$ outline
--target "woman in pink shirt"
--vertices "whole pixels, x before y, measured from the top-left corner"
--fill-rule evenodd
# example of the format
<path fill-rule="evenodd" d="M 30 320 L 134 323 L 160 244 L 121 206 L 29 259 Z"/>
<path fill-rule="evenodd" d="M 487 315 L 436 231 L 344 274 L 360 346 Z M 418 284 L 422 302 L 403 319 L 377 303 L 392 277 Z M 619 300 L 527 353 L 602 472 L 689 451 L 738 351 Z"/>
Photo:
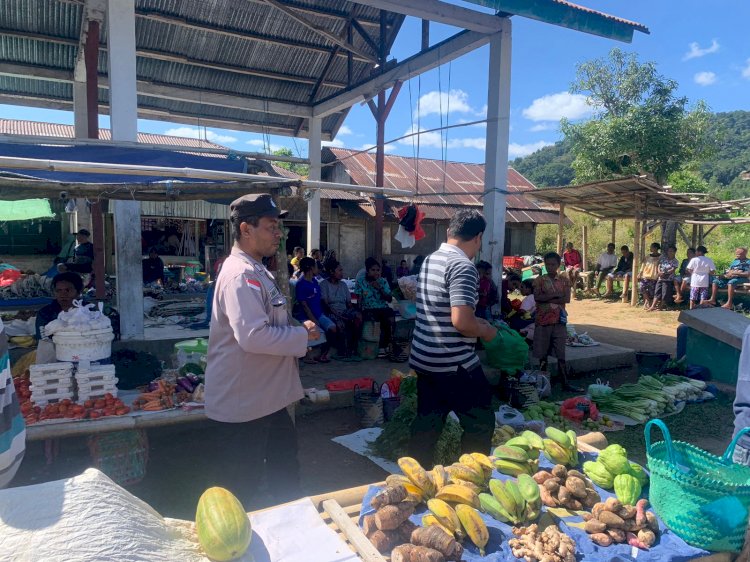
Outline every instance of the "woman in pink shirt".
<path fill-rule="evenodd" d="M 563 255 L 563 260 L 564 266 L 569 278 L 572 289 L 574 292 L 583 267 L 581 253 L 574 248 L 573 242 L 567 242 L 566 249 Z"/>

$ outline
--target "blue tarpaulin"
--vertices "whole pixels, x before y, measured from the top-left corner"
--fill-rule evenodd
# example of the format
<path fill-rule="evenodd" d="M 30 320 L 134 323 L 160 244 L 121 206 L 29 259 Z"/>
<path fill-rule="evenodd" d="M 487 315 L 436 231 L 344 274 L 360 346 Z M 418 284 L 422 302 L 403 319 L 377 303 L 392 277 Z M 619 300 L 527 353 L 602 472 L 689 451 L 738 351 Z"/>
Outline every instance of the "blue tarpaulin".
<path fill-rule="evenodd" d="M 568 518 L 560 518 L 559 527 L 564 533 L 571 537 L 576 544 L 577 562 L 685 562 L 709 555 L 707 551 L 693 547 L 664 527 L 660 520 L 660 535 L 649 551 L 634 549 L 626 544 L 619 544 L 606 547 L 600 547 L 593 543 L 586 532 L 576 527 L 570 526 L 566 523 L 581 523 L 582 517 L 576 516 Z M 498 521 L 483 512 L 481 515 L 488 528 L 490 539 L 486 547 L 486 556 L 480 556 L 477 548 L 467 540 L 462 544 L 465 548 L 462 560 L 469 562 L 523 562 L 512 555 L 508 540 L 514 538 L 511 525 Z M 371 485 L 362 501 L 360 523 L 363 516 L 375 512 L 370 506 L 371 499 L 381 488 Z M 421 516 L 429 511 L 422 503 L 411 518 L 414 523 L 421 525 Z M 541 455 L 540 468 L 549 470 L 554 465 Z M 595 486 L 603 501 L 614 494 Z M 596 455 L 589 453 L 580 453 L 581 463 L 587 460 L 595 460 Z M 506 480 L 511 477 L 493 471 L 492 478 Z M 644 497 L 647 497 L 648 488 L 644 488 Z M 548 510 L 545 506 L 543 513 Z"/>
<path fill-rule="evenodd" d="M 242 173 L 247 171 L 245 158 L 229 158 L 201 156 L 168 150 L 133 148 L 101 145 L 93 146 L 61 146 L 0 143 L 0 156 L 52 160 L 136 165 L 181 168 L 189 168 Z M 73 172 L 61 172 L 45 170 L 4 169 L 0 169 L 4 172 L 19 174 L 35 178 L 66 182 L 97 183 L 142 183 L 163 182 L 170 179 L 194 182 L 215 182 L 211 180 L 196 178 L 134 175 Z M 185 149 L 201 151 L 197 149 Z"/>

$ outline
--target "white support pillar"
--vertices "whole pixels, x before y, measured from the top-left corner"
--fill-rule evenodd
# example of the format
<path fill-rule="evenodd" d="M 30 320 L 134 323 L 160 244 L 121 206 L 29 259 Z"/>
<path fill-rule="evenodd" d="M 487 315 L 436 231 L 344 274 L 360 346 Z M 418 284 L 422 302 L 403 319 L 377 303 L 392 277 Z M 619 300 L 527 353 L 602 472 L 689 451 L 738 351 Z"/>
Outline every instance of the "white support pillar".
<path fill-rule="evenodd" d="M 88 138 L 88 124 L 87 105 L 86 82 L 74 81 L 73 86 L 74 116 L 74 133 L 76 139 L 84 139 Z"/>
<path fill-rule="evenodd" d="M 308 154 L 310 162 L 309 169 L 309 179 L 313 181 L 321 181 L 321 138 L 322 118 L 310 118 L 309 135 Z M 315 189 L 307 204 L 307 246 L 306 250 L 308 253 L 315 248 L 320 249 L 320 219 L 321 207 L 320 190 Z"/>
<path fill-rule="evenodd" d="M 110 119 L 113 140 L 137 141 L 137 102 L 134 0 L 108 0 L 107 15 L 110 94 Z M 118 307 L 121 319 L 121 339 L 142 339 L 144 334 L 143 323 L 143 302 L 141 248 L 141 224 L 140 203 L 136 201 L 112 201 L 114 208 L 115 242 Z"/>
<path fill-rule="evenodd" d="M 504 251 L 506 200 L 508 165 L 508 152 L 510 121 L 511 40 L 512 42 L 511 23 L 510 18 L 502 18 L 501 31 L 492 36 L 490 43 L 488 102 L 485 161 L 485 188 L 483 212 L 488 224 L 483 237 L 482 258 L 492 264 L 493 279 L 500 288 L 502 277 L 502 262 Z"/>

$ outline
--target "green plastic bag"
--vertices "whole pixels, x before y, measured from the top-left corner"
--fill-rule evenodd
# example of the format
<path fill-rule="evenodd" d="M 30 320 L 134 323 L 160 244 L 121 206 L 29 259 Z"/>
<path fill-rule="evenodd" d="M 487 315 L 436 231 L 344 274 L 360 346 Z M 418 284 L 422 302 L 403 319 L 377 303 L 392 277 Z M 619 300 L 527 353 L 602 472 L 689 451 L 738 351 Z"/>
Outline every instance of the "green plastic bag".
<path fill-rule="evenodd" d="M 527 360 L 529 348 L 524 337 L 517 332 L 508 327 L 503 325 L 499 325 L 497 333 L 494 339 L 489 342 L 483 342 L 486 354 L 486 362 L 492 367 L 508 373 L 513 374 L 523 369 Z"/>

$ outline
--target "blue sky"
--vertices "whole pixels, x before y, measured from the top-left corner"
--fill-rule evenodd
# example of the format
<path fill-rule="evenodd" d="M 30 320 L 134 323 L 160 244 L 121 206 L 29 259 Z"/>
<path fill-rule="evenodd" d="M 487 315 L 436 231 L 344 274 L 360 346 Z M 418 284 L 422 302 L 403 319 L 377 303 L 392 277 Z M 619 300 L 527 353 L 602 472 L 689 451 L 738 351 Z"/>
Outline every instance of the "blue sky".
<path fill-rule="evenodd" d="M 652 31 L 649 36 L 636 31 L 633 44 L 625 44 L 513 16 L 510 157 L 522 156 L 559 139 L 559 119 L 564 116 L 574 120 L 587 118 L 591 111 L 583 98 L 567 93 L 578 63 L 593 58 L 603 57 L 615 46 L 638 54 L 642 61 L 655 61 L 660 72 L 680 83 L 680 92 L 693 102 L 703 99 L 713 111 L 750 110 L 750 50 L 746 22 L 750 21 L 750 3 L 745 0 L 632 0 L 625 2 L 598 0 L 579 0 L 586 6 L 645 24 Z M 386 139 L 394 139 L 420 127 L 424 129 L 483 119 L 487 95 L 488 48 L 485 47 L 403 85 L 386 127 Z M 484 162 L 484 126 L 474 125 L 450 130 L 447 134 L 429 133 L 421 135 L 419 155 L 423 157 L 472 162 Z M 206 138 L 238 150 L 262 151 L 264 144 L 260 134 L 140 120 L 139 131 Z M 374 120 L 367 106 L 354 106 L 333 145 L 356 149 L 372 146 L 375 138 Z M 66 123 L 72 123 L 72 113 L 0 105 L 0 117 Z M 420 39 L 420 21 L 408 17 L 390 55 L 401 60 L 418 51 Z M 288 146 L 296 153 L 306 156 L 307 140 L 271 136 L 272 147 Z M 417 150 L 410 139 L 388 145 L 389 153 L 413 156 Z M 432 43 L 455 33 L 454 28 L 433 23 Z M 107 128 L 109 118 L 101 116 L 100 125 Z M 459 0 L 452 3 L 468 6 Z"/>

